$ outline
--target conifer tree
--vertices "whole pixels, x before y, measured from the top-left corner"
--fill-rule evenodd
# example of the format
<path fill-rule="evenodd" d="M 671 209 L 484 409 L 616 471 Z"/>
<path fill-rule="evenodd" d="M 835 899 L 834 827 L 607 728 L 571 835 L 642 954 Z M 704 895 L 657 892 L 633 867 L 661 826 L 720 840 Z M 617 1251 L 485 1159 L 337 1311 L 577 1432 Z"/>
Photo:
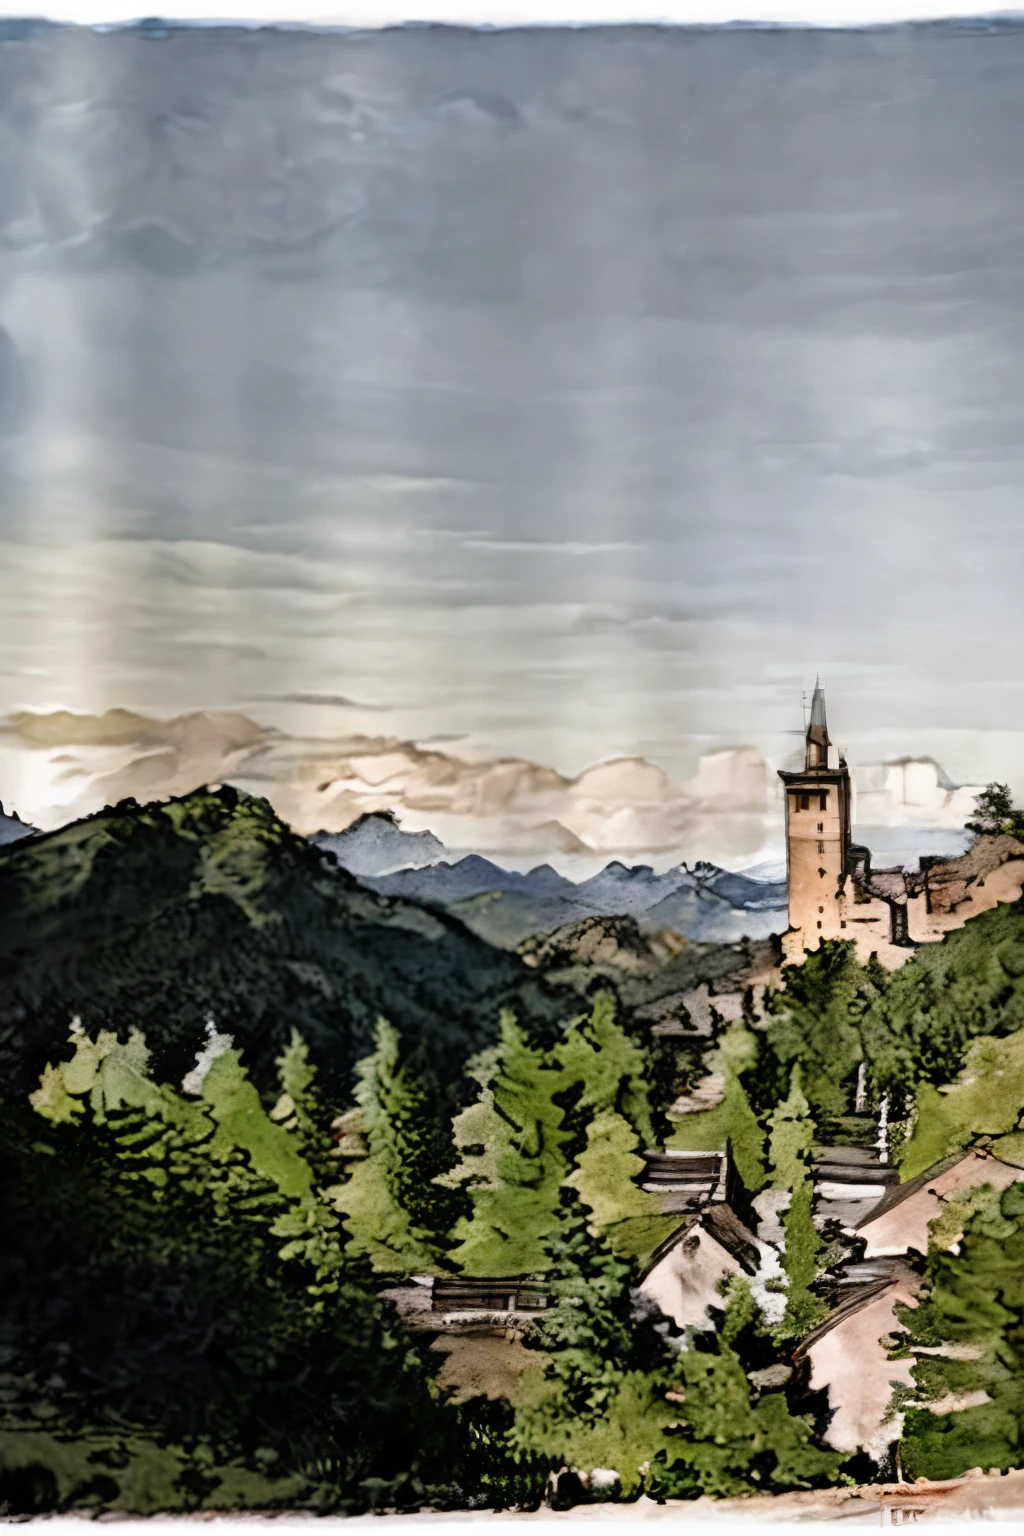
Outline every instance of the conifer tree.
<path fill-rule="evenodd" d="M 368 1499 L 368 1479 L 393 1503 L 418 1467 L 452 1457 L 455 1422 L 439 1420 L 428 1368 L 342 1255 L 337 1216 L 321 1198 L 295 1129 L 270 1120 L 235 1051 L 219 1043 L 187 1095 L 151 1079 L 144 1039 L 136 1032 L 123 1044 L 109 1031 L 92 1040 L 78 1027 L 70 1061 L 48 1066 L 29 1111 L 34 1129 L 10 1112 L 0 1126 L 2 1216 L 7 1250 L 0 1257 L 7 1390 L 0 1408 L 0 1431 L 36 1415 L 47 1427 L 35 1442 L 50 1457 L 58 1496 L 140 1509 L 198 1507 L 228 1486 L 228 1504 Z M 316 1087 L 293 1054 L 291 1086 L 311 1105 Z"/>
<path fill-rule="evenodd" d="M 590 1013 L 572 1021 L 552 1054 L 564 1077 L 570 1102 L 577 1111 L 598 1114 L 613 1109 L 626 1120 L 644 1146 L 654 1146 L 654 1137 L 646 1078 L 646 1059 L 642 1048 L 630 1037 L 617 1018 L 616 1000 L 611 992 L 601 991 L 595 996 Z"/>
<path fill-rule="evenodd" d="M 712 1109 L 685 1115 L 678 1121 L 670 1144 L 688 1150 L 720 1150 L 728 1148 L 735 1168 L 746 1190 L 752 1195 L 762 1189 L 766 1181 L 764 1153 L 764 1134 L 744 1083 L 759 1068 L 759 1041 L 754 1033 L 741 1018 L 728 1024 L 705 1059 L 706 1070 L 722 1079 L 722 1102 Z"/>
<path fill-rule="evenodd" d="M 565 1185 L 576 1191 L 589 1214 L 595 1232 L 605 1231 L 613 1251 L 627 1253 L 643 1235 L 634 1229 L 635 1218 L 659 1218 L 660 1208 L 656 1198 L 639 1187 L 638 1180 L 646 1168 L 642 1150 L 654 1144 L 645 1073 L 645 1055 L 617 1021 L 615 998 L 605 991 L 596 996 L 590 1015 L 573 1020 L 553 1054 L 565 1080 L 560 1099 L 567 1106 L 566 1123 L 573 1166 Z"/>
<path fill-rule="evenodd" d="M 815 1130 L 807 1100 L 802 1091 L 800 1067 L 793 1068 L 789 1094 L 772 1115 L 769 1148 L 773 1184 L 779 1191 L 788 1191 L 789 1199 L 783 1217 L 785 1240 L 783 1267 L 787 1277 L 786 1308 L 778 1330 L 779 1338 L 796 1338 L 805 1334 L 827 1315 L 827 1305 L 809 1289 L 819 1275 L 819 1259 L 825 1247 L 813 1224 L 813 1178 L 811 1154 Z"/>
<path fill-rule="evenodd" d="M 662 1447 L 664 1432 L 673 1421 L 674 1410 L 665 1398 L 665 1374 L 671 1358 L 664 1339 L 651 1322 L 634 1316 L 630 1265 L 617 1258 L 598 1236 L 578 1199 L 570 1195 L 562 1210 L 558 1226 L 546 1241 L 548 1276 L 554 1304 L 527 1343 L 544 1351 L 544 1358 L 524 1376 L 516 1397 L 513 1439 L 522 1451 L 543 1454 L 560 1464 L 589 1473 L 597 1468 L 617 1471 L 624 1494 L 635 1493 L 643 1482 L 644 1470 Z"/>
<path fill-rule="evenodd" d="M 899 1355 L 914 1357 L 912 1389 L 897 1389 L 894 1406 L 906 1409 L 900 1452 L 906 1476 L 951 1479 L 974 1467 L 1004 1470 L 1020 1466 L 1024 1443 L 1024 1185 L 1013 1184 L 999 1196 L 980 1198 L 958 1241 L 949 1246 L 950 1232 L 931 1244 L 917 1306 L 899 1309 L 904 1336 L 895 1336 Z M 946 1412 L 934 1412 L 932 1405 L 946 1401 Z"/>
<path fill-rule="evenodd" d="M 452 1192 L 435 1182 L 450 1161 L 429 1086 L 408 1060 L 402 1061 L 399 1035 L 387 1021 L 379 1019 L 375 1036 L 375 1051 L 357 1067 L 356 1098 L 360 1108 L 367 1155 L 353 1161 L 348 1178 L 332 1190 L 334 1208 L 344 1214 L 351 1240 L 348 1251 L 365 1255 L 379 1272 L 401 1274 L 432 1271 L 438 1266 L 454 1203 Z"/>
<path fill-rule="evenodd" d="M 444 1183 L 467 1190 L 473 1210 L 456 1224 L 453 1235 L 457 1245 L 448 1258 L 468 1275 L 483 1278 L 542 1272 L 549 1264 L 542 1241 L 556 1227 L 560 1189 L 568 1170 L 565 1151 L 564 1111 L 555 1100 L 565 1079 L 541 1048 L 532 1044 L 511 1013 L 502 1013 L 498 1046 L 485 1064 L 490 1076 L 485 1078 L 477 1061 L 481 1089 L 476 1104 L 456 1120 L 456 1137 L 464 1157 Z"/>
<path fill-rule="evenodd" d="M 761 1364 L 771 1359 L 771 1347 L 760 1321 L 758 1309 L 745 1278 L 735 1277 L 728 1287 L 718 1327 L 692 1334 L 689 1347 L 677 1357 L 674 1388 L 669 1399 L 677 1404 L 675 1423 L 651 1473 L 652 1490 L 663 1497 L 734 1496 L 759 1490 L 771 1491 L 824 1486 L 838 1479 L 842 1457 L 817 1446 L 812 1419 L 791 1412 L 784 1389 L 754 1389 L 746 1373 L 751 1359 Z"/>
<path fill-rule="evenodd" d="M 859 1021 L 876 997 L 879 978 L 878 967 L 867 970 L 858 960 L 854 943 L 833 939 L 822 944 L 800 964 L 783 967 L 784 989 L 770 993 L 766 1003 L 768 1015 L 767 1042 L 777 1061 L 781 1080 L 776 1091 L 782 1092 L 794 1066 L 800 1065 L 805 1094 L 817 1118 L 822 1122 L 847 1115 L 852 1107 L 852 1092 L 863 1051 Z"/>

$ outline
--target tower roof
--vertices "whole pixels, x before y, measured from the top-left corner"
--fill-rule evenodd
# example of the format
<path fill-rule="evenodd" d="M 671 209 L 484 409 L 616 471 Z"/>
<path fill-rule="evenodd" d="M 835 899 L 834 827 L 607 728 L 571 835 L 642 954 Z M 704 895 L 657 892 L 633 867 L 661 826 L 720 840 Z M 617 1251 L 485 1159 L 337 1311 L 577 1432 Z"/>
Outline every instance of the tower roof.
<path fill-rule="evenodd" d="M 807 733 L 807 741 L 816 743 L 826 749 L 830 744 L 827 728 L 824 690 L 817 675 L 812 698 L 809 723 Z"/>

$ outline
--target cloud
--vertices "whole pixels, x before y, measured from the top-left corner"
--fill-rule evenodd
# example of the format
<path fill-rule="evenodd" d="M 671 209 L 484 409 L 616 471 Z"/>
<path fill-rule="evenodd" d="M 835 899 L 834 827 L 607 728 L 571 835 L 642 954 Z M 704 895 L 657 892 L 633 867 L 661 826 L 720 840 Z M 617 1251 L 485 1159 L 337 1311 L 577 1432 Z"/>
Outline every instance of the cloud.
<path fill-rule="evenodd" d="M 635 550 L 641 546 L 628 542 L 589 543 L 584 541 L 538 541 L 483 539 L 468 539 L 463 542 L 463 548 L 503 553 L 542 553 L 576 555 L 606 554 Z"/>
<path fill-rule="evenodd" d="M 391 706 L 361 703 L 341 694 L 306 692 L 297 691 L 278 695 L 265 695 L 254 698 L 253 702 L 277 702 L 313 706 L 333 707 L 373 712 L 390 712 Z"/>
<path fill-rule="evenodd" d="M 740 746 L 704 752 L 695 775 L 680 782 L 642 756 L 611 758 L 570 777 L 531 759 L 512 757 L 471 761 L 448 750 L 448 742 L 415 742 L 392 735 L 350 734 L 311 740 L 272 730 L 237 712 L 198 711 L 163 720 L 118 708 L 97 716 L 67 711 L 16 712 L 0 737 L 0 767 L 18 791 L 3 795 L 27 821 L 50 827 L 130 795 L 142 801 L 184 793 L 201 784 L 228 780 L 270 799 L 281 815 L 301 832 L 340 831 L 366 812 L 389 811 L 410 831 L 430 830 L 451 850 L 479 852 L 515 863 L 549 860 L 570 873 L 584 873 L 616 858 L 660 866 L 703 858 L 736 869 L 779 854 L 783 813 L 774 768 L 756 748 Z M 972 810 L 977 787 L 956 787 L 933 760 L 909 760 L 864 766 L 854 771 L 858 822 L 880 828 L 905 829 L 908 849 L 922 831 L 960 828 Z"/>

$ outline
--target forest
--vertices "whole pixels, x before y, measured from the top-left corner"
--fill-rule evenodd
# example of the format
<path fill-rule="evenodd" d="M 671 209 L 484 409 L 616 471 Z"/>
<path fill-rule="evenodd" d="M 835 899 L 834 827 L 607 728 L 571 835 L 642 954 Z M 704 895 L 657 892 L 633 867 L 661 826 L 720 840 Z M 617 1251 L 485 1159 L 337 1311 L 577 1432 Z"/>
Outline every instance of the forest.
<path fill-rule="evenodd" d="M 850 1235 L 815 1217 L 815 1149 L 874 1141 L 906 1182 L 979 1142 L 1014 1166 L 1024 1163 L 1024 906 L 998 906 L 889 972 L 838 940 L 778 973 L 763 996 L 747 990 L 743 1014 L 666 1053 L 606 974 L 588 973 L 571 985 L 520 976 L 443 922 L 439 936 L 457 1007 L 445 1018 L 445 972 L 436 960 L 427 983 L 404 982 L 389 1018 L 386 974 L 371 998 L 318 996 L 305 1016 L 294 1002 L 317 984 L 308 970 L 266 1028 L 267 1001 L 235 986 L 227 1018 L 213 1007 L 230 958 L 197 941 L 227 900 L 245 954 L 281 940 L 267 903 L 290 859 L 306 858 L 243 799 L 173 811 L 188 834 L 176 850 L 154 810 L 130 807 L 0 857 L 0 884 L 11 897 L 2 1102 L 3 1350 L 0 1498 L 9 1515 L 54 1510 L 530 1508 L 557 1498 L 692 1499 L 822 1487 L 891 1476 L 893 1466 L 835 1452 L 823 1439 L 828 1407 L 794 1362 L 797 1346 L 830 1315 Z M 950 1209 L 919 1262 L 922 1290 L 889 1342 L 893 1360 L 913 1357 L 913 1388 L 896 1388 L 902 1468 L 929 1478 L 1020 1463 L 1024 1418 L 1024 1185 L 999 1193 L 982 1186 Z M 640 1278 L 684 1220 L 643 1184 L 647 1153 L 729 1149 L 732 1207 L 778 1264 L 724 1284 L 707 1327 L 681 1329 L 641 1299 Z M 426 1278 L 531 1279 L 546 1303 L 517 1327 L 527 1360 L 510 1395 L 456 1392 L 438 1382 L 439 1355 L 394 1299 L 402 1287 Z M 170 888 L 139 851 L 140 830 L 156 824 L 162 858 L 189 856 L 178 912 L 126 900 L 126 848 L 145 892 Z M 155 987 L 157 949 L 141 921 L 180 935 L 166 965 L 183 972 L 206 1017 L 182 1016 L 177 992 Z M 89 875 L 93 957 L 101 950 L 107 979 L 96 988 L 72 941 Z M 435 914 L 398 910 L 403 942 L 418 943 Z M 704 1084 L 706 1107 L 680 1114 L 678 1104 Z M 437 994 L 443 1049 L 431 1035 L 429 993 Z M 969 1405 L 944 1417 L 931 1408 L 952 1393 Z M 365 900 L 349 877 L 340 885 L 349 912 Z M 325 889 L 335 877 L 317 863 L 310 879 Z M 397 908 L 385 902 L 372 915 L 394 926 Z"/>

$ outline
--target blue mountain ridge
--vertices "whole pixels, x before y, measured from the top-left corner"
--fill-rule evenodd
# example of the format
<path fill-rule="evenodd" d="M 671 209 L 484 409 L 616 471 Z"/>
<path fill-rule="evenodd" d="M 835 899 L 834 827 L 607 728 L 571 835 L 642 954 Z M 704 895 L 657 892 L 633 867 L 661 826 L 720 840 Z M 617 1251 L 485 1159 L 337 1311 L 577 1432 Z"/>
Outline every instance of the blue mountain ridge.
<path fill-rule="evenodd" d="M 315 834 L 313 840 L 377 894 L 413 900 L 451 910 L 482 937 L 503 947 L 515 947 L 525 939 L 595 916 L 633 916 L 643 930 L 670 928 L 690 939 L 731 943 L 743 937 L 762 938 L 786 928 L 787 887 L 785 881 L 767 881 L 725 871 L 710 863 L 683 864 L 657 875 L 649 865 L 629 866 L 616 859 L 585 881 L 573 882 L 545 863 L 525 873 L 507 870 L 478 854 L 423 863 L 431 833 L 404 834 L 393 817 L 370 813 L 343 834 Z"/>

